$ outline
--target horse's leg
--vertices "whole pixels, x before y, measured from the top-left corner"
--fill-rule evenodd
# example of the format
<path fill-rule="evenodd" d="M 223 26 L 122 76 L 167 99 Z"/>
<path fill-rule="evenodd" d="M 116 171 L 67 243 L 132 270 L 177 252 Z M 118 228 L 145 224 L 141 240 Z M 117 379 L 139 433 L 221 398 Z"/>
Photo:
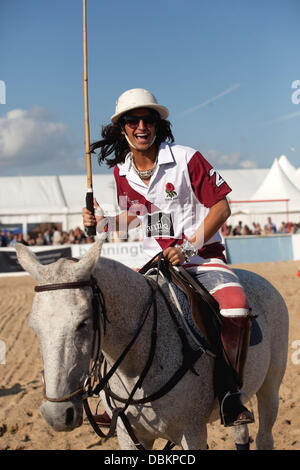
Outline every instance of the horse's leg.
<path fill-rule="evenodd" d="M 259 421 L 259 428 L 256 440 L 256 445 L 258 450 L 272 450 L 273 446 L 273 440 L 272 429 L 277 417 L 279 401 L 279 389 L 282 377 L 277 374 L 273 371 L 269 372 L 262 386 L 257 393 Z"/>
<path fill-rule="evenodd" d="M 243 425 L 230 427 L 230 429 L 231 435 L 235 443 L 237 451 L 238 450 L 248 450 L 250 449 L 249 436 L 247 423 Z"/>
<path fill-rule="evenodd" d="M 207 427 L 206 422 L 197 422 L 197 424 L 191 424 L 186 427 L 182 436 L 179 443 L 183 450 L 207 450 Z"/>
<path fill-rule="evenodd" d="M 119 445 L 121 450 L 137 450 L 137 449 L 134 443 L 123 426 L 124 425 L 118 425 L 117 428 L 117 434 Z M 151 450 L 153 446 L 154 442 L 154 439 L 148 438 L 150 439 L 142 438 L 144 439 L 139 439 L 139 441 L 143 446 L 146 450 Z"/>

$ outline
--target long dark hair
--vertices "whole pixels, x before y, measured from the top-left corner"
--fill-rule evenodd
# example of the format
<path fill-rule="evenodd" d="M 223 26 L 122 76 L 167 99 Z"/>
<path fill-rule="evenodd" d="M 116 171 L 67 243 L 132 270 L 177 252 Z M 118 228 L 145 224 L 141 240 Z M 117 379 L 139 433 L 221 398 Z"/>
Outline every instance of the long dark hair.
<path fill-rule="evenodd" d="M 110 168 L 113 167 L 119 163 L 123 163 L 127 154 L 130 150 L 129 146 L 125 137 L 121 131 L 125 128 L 121 118 L 117 123 L 104 126 L 103 125 L 101 134 L 103 139 L 92 144 L 90 149 L 93 154 L 99 147 L 98 162 L 100 166 L 105 161 Z M 154 111 L 150 110 L 157 115 L 156 132 L 156 138 L 155 142 L 158 147 L 162 142 L 167 141 L 173 144 L 174 140 L 174 137 L 171 130 L 171 123 L 167 120 L 160 119 L 159 115 Z M 108 159 L 106 158 L 113 153 L 114 153 L 115 158 Z"/>

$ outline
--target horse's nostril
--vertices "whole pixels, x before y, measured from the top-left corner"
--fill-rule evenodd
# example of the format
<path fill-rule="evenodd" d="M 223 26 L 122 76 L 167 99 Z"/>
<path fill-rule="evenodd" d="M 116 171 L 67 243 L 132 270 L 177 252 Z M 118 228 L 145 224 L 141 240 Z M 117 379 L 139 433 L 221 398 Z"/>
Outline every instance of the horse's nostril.
<path fill-rule="evenodd" d="M 72 407 L 71 407 L 66 410 L 66 425 L 68 425 L 72 424 L 74 416 L 74 411 Z"/>

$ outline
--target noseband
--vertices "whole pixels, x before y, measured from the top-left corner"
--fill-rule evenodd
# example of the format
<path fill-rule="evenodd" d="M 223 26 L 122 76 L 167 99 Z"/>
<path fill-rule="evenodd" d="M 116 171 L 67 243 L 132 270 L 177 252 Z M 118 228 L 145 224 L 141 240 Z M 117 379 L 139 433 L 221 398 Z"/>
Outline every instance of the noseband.
<path fill-rule="evenodd" d="M 58 403 L 68 401 L 79 395 L 82 396 L 87 388 L 91 386 L 91 381 L 95 374 L 96 365 L 100 355 L 100 339 L 101 335 L 100 328 L 100 317 L 103 322 L 104 333 L 105 335 L 107 317 L 106 316 L 106 308 L 103 294 L 97 283 L 96 279 L 92 275 L 89 280 L 83 281 L 68 282 L 64 283 L 48 284 L 37 286 L 34 287 L 35 292 L 41 292 L 68 289 L 78 289 L 86 287 L 91 287 L 93 295 L 92 299 L 93 315 L 94 339 L 93 337 L 92 356 L 91 363 L 89 372 L 84 379 L 83 386 L 68 395 L 58 398 L 51 398 L 46 395 L 46 386 L 43 373 L 42 376 L 44 387 L 44 398 L 48 401 Z M 102 315 L 100 316 L 100 311 Z"/>

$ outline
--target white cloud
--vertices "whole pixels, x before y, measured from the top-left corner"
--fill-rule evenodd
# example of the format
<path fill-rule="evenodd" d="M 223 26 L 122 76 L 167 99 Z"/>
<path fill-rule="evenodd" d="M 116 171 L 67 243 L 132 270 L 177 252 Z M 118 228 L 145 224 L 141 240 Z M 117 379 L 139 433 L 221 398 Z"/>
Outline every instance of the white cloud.
<path fill-rule="evenodd" d="M 283 115 L 269 121 L 267 121 L 260 124 L 265 125 L 282 122 L 299 117 L 300 117 L 300 111 L 295 112 L 290 114 Z"/>
<path fill-rule="evenodd" d="M 35 107 L 29 110 L 17 109 L 11 110 L 4 117 L 0 117 L 0 166 L 4 169 L 8 167 L 16 168 L 37 167 L 52 166 L 55 175 L 55 164 L 61 164 L 62 160 L 68 161 L 74 150 L 70 132 L 66 125 L 60 122 L 56 122 L 51 115 L 45 108 Z"/>
<path fill-rule="evenodd" d="M 245 160 L 240 163 L 240 167 L 244 169 L 252 169 L 257 168 L 257 166 L 256 162 L 249 160 Z"/>
<path fill-rule="evenodd" d="M 211 98 L 210 98 L 202 103 L 188 109 L 182 112 L 178 117 L 180 118 L 184 116 L 202 108 L 216 101 L 222 97 L 234 91 L 241 86 L 238 83 L 223 91 L 217 95 Z"/>
<path fill-rule="evenodd" d="M 226 154 L 221 152 L 217 150 L 208 150 L 205 154 L 205 158 L 214 166 L 218 169 L 225 169 L 242 168 L 247 169 L 256 168 L 257 164 L 253 161 L 249 160 L 241 160 L 241 156 L 239 152 L 233 152 Z"/>

